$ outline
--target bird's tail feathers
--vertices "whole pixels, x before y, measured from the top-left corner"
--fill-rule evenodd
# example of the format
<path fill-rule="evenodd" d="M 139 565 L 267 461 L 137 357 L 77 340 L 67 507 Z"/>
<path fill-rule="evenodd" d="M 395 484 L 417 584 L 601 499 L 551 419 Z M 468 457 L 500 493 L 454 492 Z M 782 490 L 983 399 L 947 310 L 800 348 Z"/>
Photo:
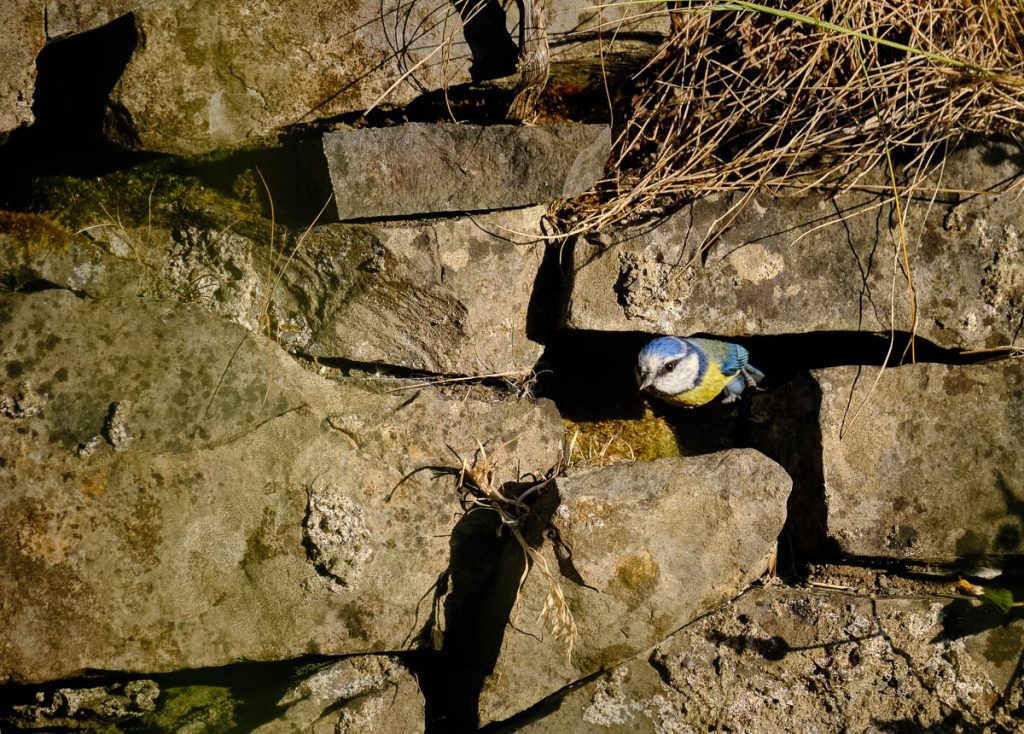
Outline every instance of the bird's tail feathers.
<path fill-rule="evenodd" d="M 749 364 L 746 364 L 739 370 L 744 376 L 748 385 L 752 386 L 756 386 L 765 378 L 765 374 L 756 368 Z"/>

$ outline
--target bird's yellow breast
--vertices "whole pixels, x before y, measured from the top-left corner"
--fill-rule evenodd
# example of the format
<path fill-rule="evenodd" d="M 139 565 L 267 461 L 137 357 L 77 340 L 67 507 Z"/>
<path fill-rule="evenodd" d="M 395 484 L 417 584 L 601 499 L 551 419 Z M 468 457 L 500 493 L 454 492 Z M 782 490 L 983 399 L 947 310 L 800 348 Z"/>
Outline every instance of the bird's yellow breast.
<path fill-rule="evenodd" d="M 706 404 L 715 399 L 736 375 L 725 376 L 714 361 L 709 360 L 704 374 L 700 382 L 694 387 L 689 390 L 673 395 L 659 395 L 663 400 L 675 404 L 693 407 Z"/>

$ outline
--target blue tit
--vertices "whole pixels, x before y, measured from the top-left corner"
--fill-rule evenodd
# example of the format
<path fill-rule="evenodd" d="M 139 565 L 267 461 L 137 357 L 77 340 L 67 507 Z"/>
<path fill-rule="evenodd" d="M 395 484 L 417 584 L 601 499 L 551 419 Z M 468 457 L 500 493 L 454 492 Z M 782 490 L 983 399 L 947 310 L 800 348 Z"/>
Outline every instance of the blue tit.
<path fill-rule="evenodd" d="M 648 391 L 659 398 L 673 404 L 693 407 L 708 403 L 724 392 L 724 404 L 737 401 L 746 387 L 755 387 L 764 378 L 764 374 L 748 364 L 748 352 L 744 347 L 731 343 L 706 338 L 681 338 L 668 336 L 653 339 L 643 347 L 638 357 L 637 378 L 641 391 Z"/>

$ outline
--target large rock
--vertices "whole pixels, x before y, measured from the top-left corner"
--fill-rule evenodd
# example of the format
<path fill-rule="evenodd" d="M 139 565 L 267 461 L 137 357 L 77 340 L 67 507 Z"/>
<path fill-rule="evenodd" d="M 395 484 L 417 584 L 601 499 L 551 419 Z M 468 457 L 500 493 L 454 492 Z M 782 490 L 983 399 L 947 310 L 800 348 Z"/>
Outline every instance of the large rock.
<path fill-rule="evenodd" d="M 677 634 L 649 654 L 635 658 L 565 696 L 552 713 L 516 731 L 539 733 L 740 731 L 744 732 L 889 731 L 1015 731 L 1014 711 L 1020 700 L 1019 692 L 999 702 L 1021 650 L 1022 624 L 1002 621 L 994 610 L 968 609 L 976 624 L 995 625 L 970 638 L 950 633 L 948 616 L 961 601 L 919 594 L 889 598 L 868 598 L 829 591 L 765 588 L 752 591 Z M 989 675 L 988 658 L 1001 659 L 1009 674 L 996 681 Z"/>
<path fill-rule="evenodd" d="M 337 654 L 405 649 L 422 626 L 421 600 L 447 569 L 450 533 L 460 508 L 451 486 L 415 469 L 453 464 L 451 450 L 470 456 L 480 440 L 502 446 L 509 472 L 550 469 L 560 455 L 562 428 L 551 404 L 447 401 L 429 392 L 384 396 L 315 376 L 272 343 L 194 305 L 124 296 L 96 299 L 38 282 L 31 292 L 0 296 L 0 594 L 0 679 L 30 682 L 65 678 L 89 669 L 155 672 L 320 653 Z"/>
<path fill-rule="evenodd" d="M 424 92 L 469 82 L 472 77 L 487 78 L 511 74 L 516 68 L 518 49 L 505 26 L 514 25 L 514 13 L 507 18 L 497 2 L 488 3 L 489 13 L 477 15 L 468 45 L 456 9 L 445 0 L 409 4 L 390 0 L 382 4 L 333 0 L 269 2 L 265 0 L 213 1 L 162 0 L 133 9 L 144 40 L 111 97 L 129 113 L 141 145 L 146 149 L 177 153 L 197 153 L 261 140 L 283 127 L 363 110 L 379 101 L 402 106 Z M 565 57 L 595 54 L 598 44 L 609 45 L 612 27 L 637 29 L 648 44 L 665 25 L 664 14 L 654 26 L 633 11 L 606 11 L 593 1 L 571 0 L 549 10 L 554 23 L 552 43 Z"/>
<path fill-rule="evenodd" d="M 144 292 L 198 303 L 235 320 L 256 332 L 268 333 L 289 350 L 318 358 L 336 358 L 439 373 L 527 375 L 544 349 L 533 337 L 537 309 L 535 287 L 547 246 L 540 238 L 543 210 L 538 207 L 462 218 L 386 225 L 323 225 L 302 234 L 277 225 L 278 247 L 267 247 L 272 224 L 264 220 L 240 221 L 230 213 L 207 212 L 185 217 L 174 228 L 97 226 L 89 232 L 120 258 L 145 262 Z M 34 270 L 23 266 L 23 280 Z"/>
<path fill-rule="evenodd" d="M 565 124 L 539 127 L 500 125 L 486 126 L 412 123 L 390 128 L 372 128 L 330 133 L 324 136 L 324 147 L 332 179 L 339 218 L 344 220 L 459 211 L 480 211 L 527 206 L 567 198 L 588 190 L 602 175 L 610 150 L 610 129 L 604 125 Z"/>
<path fill-rule="evenodd" d="M 735 335 L 760 335 L 849 330 L 864 331 L 910 330 L 914 327 L 894 214 L 882 195 L 853 190 L 847 194 L 786 196 L 757 193 L 736 215 L 735 221 L 703 255 L 699 252 L 707 233 L 731 218 L 739 199 L 723 195 L 695 201 L 656 227 L 588 237 L 577 243 L 567 322 L 570 328 L 686 334 L 701 332 Z M 1018 330 L 1024 294 L 1024 263 L 1019 240 L 1024 224 L 1016 190 L 988 195 L 961 198 L 944 193 L 903 204 L 907 230 L 907 252 L 916 295 L 916 334 L 943 346 L 986 347 L 1012 343 Z M 946 178 L 920 185 L 917 191 L 928 195 L 930 185 L 973 191 L 995 190 L 1020 173 L 1019 149 L 1012 144 L 986 143 L 956 152 L 945 164 Z M 884 171 L 876 170 L 868 178 L 885 184 Z"/>
<path fill-rule="evenodd" d="M 561 504 L 554 509 L 547 537 L 557 539 L 557 547 L 544 546 L 544 559 L 559 581 L 579 631 L 570 657 L 563 642 L 552 638 L 539 616 L 551 591 L 538 567 L 534 566 L 522 590 L 513 625 L 508 626 L 495 667 L 484 683 L 479 703 L 480 722 L 504 719 L 572 682 L 616 664 L 652 646 L 703 613 L 733 596 L 761 573 L 785 518 L 785 504 L 792 483 L 781 467 L 752 450 L 737 450 L 721 454 L 618 465 L 555 480 Z"/>
<path fill-rule="evenodd" d="M 409 5 L 390 0 L 382 4 L 333 0 L 270 2 L 266 0 L 236 0 L 226 3 L 219 0 L 164 0 L 137 8 L 135 16 L 144 40 L 112 93 L 112 99 L 128 111 L 142 148 L 175 153 L 198 153 L 264 139 L 278 128 L 366 108 L 395 86 L 387 101 L 402 105 L 425 89 L 469 81 L 462 53 L 456 48 L 449 65 L 440 51 L 447 17 L 454 12 L 439 1 Z"/>
<path fill-rule="evenodd" d="M 44 8 L 33 0 L 7 0 L 0 8 L 0 24 L 5 30 L 0 36 L 0 145 L 5 141 L 5 133 L 21 125 L 27 125 L 33 121 L 32 106 L 36 74 L 35 58 L 46 42 L 44 16 Z"/>
<path fill-rule="evenodd" d="M 1012 360 L 993 364 L 962 367 L 918 364 L 886 370 L 875 386 L 874 374 L 853 366 L 813 372 L 822 392 L 820 414 L 821 458 L 828 535 L 842 554 L 946 562 L 967 558 L 1009 559 L 1024 555 L 1024 453 L 1024 361 Z"/>

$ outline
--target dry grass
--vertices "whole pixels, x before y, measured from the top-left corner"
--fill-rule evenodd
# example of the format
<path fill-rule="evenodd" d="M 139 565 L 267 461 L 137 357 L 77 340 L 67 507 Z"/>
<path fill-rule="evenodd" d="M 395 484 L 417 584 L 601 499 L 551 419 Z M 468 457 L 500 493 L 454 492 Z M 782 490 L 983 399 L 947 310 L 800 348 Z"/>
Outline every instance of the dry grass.
<path fill-rule="evenodd" d="M 926 0 L 910 3 L 899 0 L 850 0 L 844 3 L 804 0 L 797 2 L 675 2 L 670 37 L 641 74 L 631 116 L 615 139 L 610 168 L 614 178 L 563 212 L 566 230 L 581 231 L 658 214 L 683 201 L 722 191 L 751 191 L 763 187 L 808 188 L 822 184 L 856 185 L 858 176 L 886 160 L 890 152 L 902 156 L 910 180 L 918 180 L 936 155 L 968 133 L 1015 132 L 1024 122 L 1024 0 Z"/>
<path fill-rule="evenodd" d="M 555 467 L 547 476 L 536 481 L 529 488 L 515 496 L 511 496 L 503 491 L 497 476 L 500 465 L 499 455 L 503 445 L 492 451 L 490 456 L 481 443 L 470 461 L 456 454 L 460 464 L 456 477 L 456 486 L 461 496 L 463 506 L 468 511 L 483 509 L 495 512 L 506 530 L 510 533 L 522 550 L 526 563 L 518 586 L 517 599 L 531 570 L 537 570 L 546 589 L 545 602 L 538 618 L 547 625 L 554 639 L 565 644 L 567 656 L 571 656 L 572 649 L 577 636 L 577 628 L 557 575 L 551 569 L 541 551 L 528 543 L 522 532 L 522 525 L 531 511 L 532 500 L 551 486 L 552 478 L 562 467 Z"/>

